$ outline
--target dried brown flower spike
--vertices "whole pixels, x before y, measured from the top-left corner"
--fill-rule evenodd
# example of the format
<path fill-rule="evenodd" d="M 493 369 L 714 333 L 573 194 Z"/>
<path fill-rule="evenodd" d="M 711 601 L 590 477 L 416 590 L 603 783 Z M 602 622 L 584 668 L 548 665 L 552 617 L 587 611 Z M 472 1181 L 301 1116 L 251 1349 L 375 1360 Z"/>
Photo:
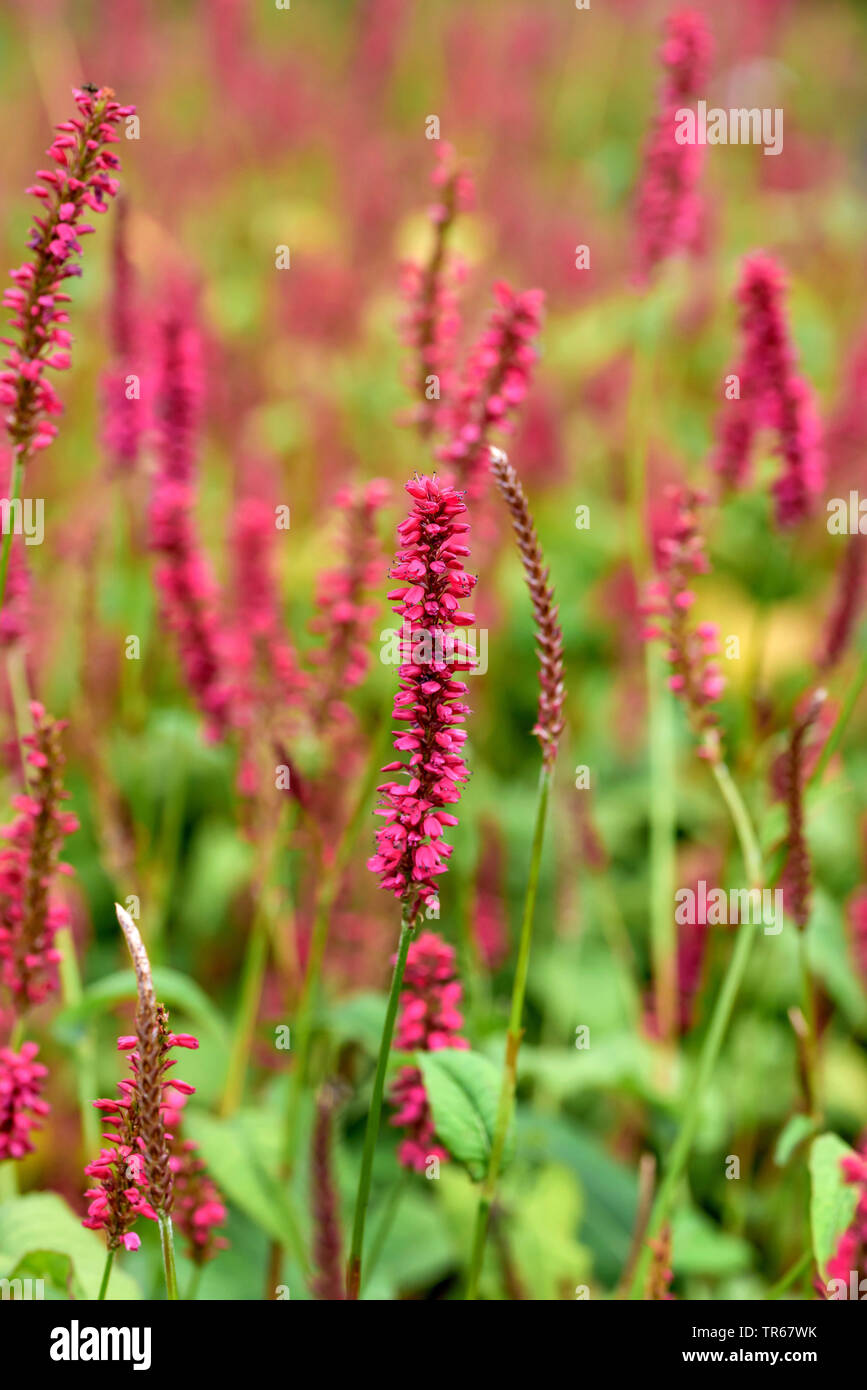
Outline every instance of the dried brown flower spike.
<path fill-rule="evenodd" d="M 505 452 L 496 448 L 490 448 L 490 467 L 509 510 L 530 593 L 537 631 L 537 651 L 540 663 L 540 689 L 537 722 L 532 732 L 540 739 L 546 770 L 551 771 L 555 763 L 559 738 L 564 729 L 563 708 L 565 697 L 563 678 L 563 642 L 553 590 L 548 581 L 549 571 L 545 566 L 534 525 L 520 481 Z"/>

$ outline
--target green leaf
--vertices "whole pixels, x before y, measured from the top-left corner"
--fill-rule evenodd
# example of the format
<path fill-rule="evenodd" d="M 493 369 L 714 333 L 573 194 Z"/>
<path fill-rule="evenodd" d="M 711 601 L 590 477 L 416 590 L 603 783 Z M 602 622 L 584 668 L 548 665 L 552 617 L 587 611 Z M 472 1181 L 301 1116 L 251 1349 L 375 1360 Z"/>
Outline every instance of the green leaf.
<path fill-rule="evenodd" d="M 469 1051 L 446 1049 L 435 1052 L 415 1054 L 415 1060 L 422 1073 L 431 1108 L 436 1134 L 454 1158 L 465 1165 L 474 1180 L 482 1180 L 487 1170 L 496 1122 L 501 1080 L 500 1069 L 485 1056 Z M 510 1126 L 503 1155 L 503 1168 L 514 1154 L 514 1127 Z"/>
<path fill-rule="evenodd" d="M 67 1043 L 76 1041 L 87 1020 L 125 1000 L 136 1000 L 136 978 L 130 969 L 114 973 L 88 986 L 83 992 L 80 1002 L 62 1010 L 55 1018 L 52 1031 L 59 1040 Z M 229 1045 L 223 1020 L 206 995 L 190 977 L 174 969 L 159 967 L 153 970 L 154 983 L 158 999 L 169 1007 L 180 1009 L 197 1025 L 224 1049 Z"/>
<path fill-rule="evenodd" d="M 802 1113 L 791 1115 L 778 1136 L 774 1154 L 774 1161 L 777 1166 L 785 1167 L 797 1147 L 816 1129 L 816 1121 L 811 1117 Z"/>
<path fill-rule="evenodd" d="M 273 1239 L 288 1246 L 304 1264 L 306 1260 L 299 1224 L 285 1184 L 279 1180 L 269 1153 L 256 1129 L 256 1117 L 241 1112 L 229 1118 L 218 1118 L 202 1112 L 190 1111 L 185 1116 L 186 1130 L 198 1145 L 214 1179 L 228 1197 Z"/>
<path fill-rule="evenodd" d="M 31 1193 L 0 1204 L 0 1248 L 3 1252 L 3 1262 L 0 1266 L 0 1277 L 11 1278 L 22 1265 L 49 1268 L 46 1262 L 51 1256 L 68 1257 L 74 1294 L 78 1298 L 96 1300 L 106 1260 L 106 1244 L 98 1234 L 83 1227 L 80 1220 L 57 1194 L 49 1193 Z M 108 1299 L 127 1300 L 142 1298 L 141 1291 L 134 1279 L 115 1263 L 108 1289 Z M 55 1276 L 62 1266 L 52 1260 L 50 1266 Z"/>
<path fill-rule="evenodd" d="M 834 1133 L 826 1133 L 814 1139 L 810 1152 L 809 1165 L 811 1180 L 811 1204 L 810 1213 L 813 1248 L 820 1276 L 824 1283 L 827 1279 L 827 1263 L 837 1248 L 840 1238 L 852 1223 L 858 1198 L 857 1187 L 845 1182 L 840 1159 L 854 1152 Z"/>

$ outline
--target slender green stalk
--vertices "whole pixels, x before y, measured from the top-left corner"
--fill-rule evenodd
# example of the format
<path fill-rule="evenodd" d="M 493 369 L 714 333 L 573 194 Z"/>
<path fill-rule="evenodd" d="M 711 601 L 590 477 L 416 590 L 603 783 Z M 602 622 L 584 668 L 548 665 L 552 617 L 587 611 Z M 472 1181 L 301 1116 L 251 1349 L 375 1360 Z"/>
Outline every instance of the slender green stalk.
<path fill-rule="evenodd" d="M 185 1297 L 185 1301 L 196 1301 L 204 1267 L 202 1264 L 197 1264 L 194 1268 L 187 1287 L 187 1291 Z"/>
<path fill-rule="evenodd" d="M 809 1268 L 814 1258 L 812 1251 L 808 1250 L 782 1277 L 766 1294 L 766 1301 L 778 1300 L 798 1278 L 803 1273 Z"/>
<path fill-rule="evenodd" d="M 102 1301 L 106 1299 L 109 1280 L 114 1260 L 115 1250 L 112 1248 L 107 1251 L 107 1255 L 99 1291 L 97 1297 L 98 1301 Z"/>
<path fill-rule="evenodd" d="M 805 1098 L 809 1115 L 818 1123 L 821 1118 L 818 1066 L 818 1027 L 815 991 L 807 953 L 806 926 L 799 934 L 799 961 L 801 978 L 802 1000 L 805 1034 L 802 1040 Z"/>
<path fill-rule="evenodd" d="M 257 901 L 249 934 L 242 971 L 240 994 L 220 1111 L 223 1117 L 233 1114 L 241 1103 L 253 1040 L 269 952 L 270 932 L 268 921 L 267 890 L 263 889 Z"/>
<path fill-rule="evenodd" d="M 517 1080 L 517 1062 L 523 1031 L 522 1024 L 537 894 L 547 813 L 553 769 L 543 763 L 539 778 L 538 798 L 528 881 L 524 905 L 518 956 L 513 984 L 510 1013 L 496 1123 L 486 1175 L 482 1185 L 476 1220 L 466 1293 L 467 1300 L 476 1300 L 492 1205 L 495 1200 L 501 1164 L 512 1117 Z"/>
<path fill-rule="evenodd" d="M 671 1040 L 675 1033 L 677 988 L 676 969 L 677 937 L 672 905 L 675 887 L 675 844 L 676 822 L 675 787 L 676 765 L 672 695 L 665 682 L 662 655 L 653 644 L 647 643 L 645 651 L 649 710 L 650 784 L 650 932 L 657 1021 L 662 1039 Z"/>
<path fill-rule="evenodd" d="M 669 1155 L 663 1180 L 659 1188 L 648 1225 L 644 1247 L 635 1267 L 629 1293 L 630 1299 L 640 1299 L 643 1294 L 651 1253 L 646 1241 L 654 1238 L 668 1219 L 699 1123 L 702 1103 L 713 1073 L 744 976 L 753 944 L 756 927 L 746 919 L 740 923 L 726 974 L 715 1002 L 710 1024 L 703 1042 L 691 1091 L 687 1100 L 680 1128 Z M 763 875 L 761 853 L 749 813 L 725 763 L 715 761 L 711 766 L 737 832 L 750 886 L 761 888 Z"/>
<path fill-rule="evenodd" d="M 158 1213 L 158 1219 L 167 1293 L 167 1299 L 171 1301 L 179 1300 L 175 1260 L 172 1223 L 170 1215 L 161 1209 Z"/>
<path fill-rule="evenodd" d="M 10 526 L 3 534 L 0 552 L 0 611 L 3 605 L 13 537 L 12 518 L 14 508 L 10 507 Z M 24 467 L 24 455 L 20 452 L 16 452 L 13 463 L 11 477 L 10 504 L 21 498 Z"/>
<path fill-rule="evenodd" d="M 83 1143 L 87 1154 L 94 1155 L 99 1151 L 99 1117 L 92 1104 L 92 1098 L 98 1094 L 97 1079 L 97 1053 L 95 1031 L 92 1023 L 84 1022 L 81 1032 L 73 1047 L 79 1110 Z M 65 1008 L 75 1008 L 80 1004 L 82 997 L 82 985 L 73 936 L 68 927 L 62 927 L 56 934 L 55 945 L 60 954 L 58 970 L 63 1001 Z"/>
<path fill-rule="evenodd" d="M 0 1203 L 16 1198 L 18 1191 L 18 1160 L 10 1159 L 0 1163 Z"/>
<path fill-rule="evenodd" d="M 414 936 L 414 902 L 404 904 L 397 955 L 391 983 L 366 1127 L 347 1272 L 347 1300 L 357 1300 L 360 1293 L 365 1222 L 372 1178 L 373 1159 L 379 1132 L 385 1080 L 409 946 Z"/>
<path fill-rule="evenodd" d="M 859 698 L 867 681 L 867 651 L 861 657 L 856 673 L 847 691 L 839 714 L 808 781 L 815 781 L 818 785 L 831 758 L 838 747 Z"/>
<path fill-rule="evenodd" d="M 298 1003 L 293 1031 L 295 1062 L 290 1082 L 285 1124 L 283 1164 L 285 1173 L 290 1174 L 294 1165 L 297 1147 L 301 1096 L 307 1080 L 315 1008 L 334 904 L 351 857 L 379 775 L 383 740 L 391 725 L 385 721 L 374 740 L 372 751 L 349 819 L 332 856 L 322 865 L 305 975 Z"/>

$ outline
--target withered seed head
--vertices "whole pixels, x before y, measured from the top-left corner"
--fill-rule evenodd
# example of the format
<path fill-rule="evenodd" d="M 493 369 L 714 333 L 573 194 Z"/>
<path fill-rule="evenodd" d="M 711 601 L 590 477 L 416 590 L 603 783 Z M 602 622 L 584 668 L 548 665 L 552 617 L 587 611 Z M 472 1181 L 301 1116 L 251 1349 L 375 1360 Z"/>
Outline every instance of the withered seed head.
<path fill-rule="evenodd" d="M 166 1064 L 168 1025 L 165 1009 L 156 1000 L 150 964 L 139 930 L 130 916 L 119 904 L 115 904 L 118 921 L 124 934 L 136 974 L 138 993 L 138 1006 L 136 1014 L 136 1030 L 138 1041 L 138 1080 L 140 1133 L 144 1143 L 144 1162 L 150 1202 L 157 1211 L 170 1212 L 172 1203 L 172 1176 L 169 1161 L 169 1150 L 161 1108 L 163 1101 L 163 1075 Z"/>
<path fill-rule="evenodd" d="M 490 467 L 511 515 L 512 523 L 525 572 L 537 629 L 537 651 L 540 663 L 540 689 L 537 722 L 533 730 L 541 743 L 545 767 L 550 771 L 555 763 L 559 738 L 564 729 L 563 708 L 565 697 L 563 678 L 563 642 L 553 590 L 548 581 L 549 573 L 545 566 L 534 525 L 520 481 L 505 452 L 496 448 L 490 448 Z"/>

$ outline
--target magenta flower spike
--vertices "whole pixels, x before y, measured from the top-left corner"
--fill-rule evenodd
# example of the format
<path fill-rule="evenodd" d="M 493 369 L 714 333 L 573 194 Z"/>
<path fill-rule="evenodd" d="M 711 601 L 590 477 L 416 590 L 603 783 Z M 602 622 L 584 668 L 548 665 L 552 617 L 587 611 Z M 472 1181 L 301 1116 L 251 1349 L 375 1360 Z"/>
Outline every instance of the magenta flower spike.
<path fill-rule="evenodd" d="M 382 769 L 409 779 L 381 784 L 383 826 L 377 831 L 377 851 L 367 866 L 381 877 L 381 886 L 409 905 L 414 917 L 422 907 L 437 902 L 437 878 L 447 871 L 451 848 L 443 839 L 445 828 L 459 823 L 449 808 L 460 800 L 460 786 L 470 777 L 461 750 L 467 734 L 460 727 L 469 711 L 463 700 L 468 688 L 453 673 L 472 670 L 476 652 L 454 634 L 456 626 L 473 624 L 474 615 L 460 608 L 477 581 L 463 569 L 469 524 L 461 519 L 467 511 L 460 492 L 433 477 L 421 476 L 405 485 L 414 503 L 409 517 L 397 527 L 401 543 L 391 575 L 401 584 L 389 594 L 402 621 L 400 679 L 392 716 L 405 727 L 395 731 L 395 750 L 410 753 L 408 764 L 396 761 Z"/>
<path fill-rule="evenodd" d="M 35 216 L 28 243 L 33 256 L 10 274 L 15 286 L 4 293 L 4 305 L 12 311 L 11 327 L 15 336 L 2 338 L 10 350 L 0 374 L 0 403 L 9 408 L 4 421 L 15 455 L 21 459 L 48 446 L 58 431 L 51 418 L 62 413 L 61 401 L 45 369 L 65 371 L 71 365 L 68 296 L 63 287 L 67 280 L 82 273 L 74 258 L 82 252 L 81 238 L 95 230 L 83 219 L 88 213 L 103 214 L 118 190 L 119 159 L 106 146 L 119 141 L 118 126 L 135 108 L 120 106 L 109 87 L 93 92 L 76 88 L 72 94 L 80 115 L 57 125 L 55 138 L 47 153 L 55 168 L 37 170 L 36 182 L 26 190 L 40 202 L 40 215 Z"/>

